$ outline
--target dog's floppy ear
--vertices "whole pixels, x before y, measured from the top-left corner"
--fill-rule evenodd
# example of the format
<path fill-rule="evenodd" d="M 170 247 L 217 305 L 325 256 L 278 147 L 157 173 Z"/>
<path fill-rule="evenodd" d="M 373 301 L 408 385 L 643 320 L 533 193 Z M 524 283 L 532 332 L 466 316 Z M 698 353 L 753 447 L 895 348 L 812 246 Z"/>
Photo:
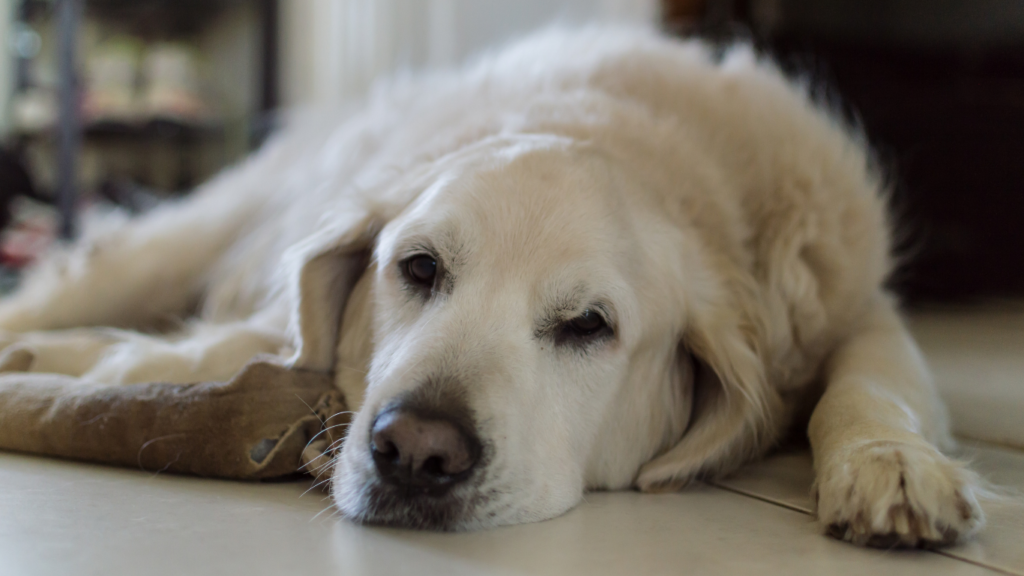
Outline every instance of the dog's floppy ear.
<path fill-rule="evenodd" d="M 359 185 L 366 197 L 348 201 L 344 208 L 324 215 L 317 229 L 302 241 L 291 247 L 284 257 L 288 279 L 289 301 L 291 305 L 289 331 L 295 344 L 295 353 L 288 363 L 291 367 L 324 371 L 334 370 L 334 359 L 340 321 L 347 302 L 355 285 L 369 265 L 376 238 L 382 227 L 413 201 L 439 173 L 440 167 L 437 162 L 423 162 L 403 170 L 387 170 L 376 179 L 367 177 Z"/>
<path fill-rule="evenodd" d="M 766 385 L 763 363 L 756 349 L 754 331 L 744 325 L 741 312 L 723 301 L 714 305 L 696 306 L 684 335 L 678 362 L 693 362 L 695 366 L 693 403 L 691 423 L 681 439 L 675 446 L 643 466 L 637 479 L 637 486 L 644 491 L 666 491 L 680 489 L 696 476 L 710 476 L 727 471 L 740 463 L 765 442 L 771 442 L 769 417 L 777 397 Z"/>
<path fill-rule="evenodd" d="M 324 218 L 323 225 L 306 239 L 292 247 L 285 257 L 288 274 L 290 305 L 292 306 L 289 330 L 295 343 L 295 353 L 288 365 L 297 368 L 324 371 L 333 370 L 338 327 L 345 305 L 354 285 L 366 268 L 374 239 L 379 229 L 379 219 L 367 211 L 354 210 L 330 215 Z"/>

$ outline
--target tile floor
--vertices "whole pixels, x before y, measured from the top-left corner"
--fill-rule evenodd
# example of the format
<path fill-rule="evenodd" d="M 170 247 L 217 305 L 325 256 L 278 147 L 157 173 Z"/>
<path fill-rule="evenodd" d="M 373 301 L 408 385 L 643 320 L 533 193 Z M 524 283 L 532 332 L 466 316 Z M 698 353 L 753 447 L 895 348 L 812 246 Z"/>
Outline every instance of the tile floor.
<path fill-rule="evenodd" d="M 961 449 L 983 475 L 1007 494 L 1002 500 L 986 504 L 990 527 L 973 543 L 940 552 L 863 550 L 822 537 L 808 512 L 808 491 L 813 475 L 806 453 L 779 454 L 715 485 L 701 485 L 678 494 L 597 493 L 588 495 L 585 503 L 566 515 L 548 522 L 469 534 L 436 534 L 356 527 L 333 517 L 322 493 L 303 482 L 258 485 L 179 477 L 0 453 L 0 575 L 129 574 L 343 574 L 347 576 L 412 573 L 429 574 L 720 574 L 1024 574 L 1024 339 L 1024 308 L 977 312 L 937 312 L 916 316 L 912 323 L 936 371 L 937 382 L 949 399 L 956 429 L 968 438 Z"/>

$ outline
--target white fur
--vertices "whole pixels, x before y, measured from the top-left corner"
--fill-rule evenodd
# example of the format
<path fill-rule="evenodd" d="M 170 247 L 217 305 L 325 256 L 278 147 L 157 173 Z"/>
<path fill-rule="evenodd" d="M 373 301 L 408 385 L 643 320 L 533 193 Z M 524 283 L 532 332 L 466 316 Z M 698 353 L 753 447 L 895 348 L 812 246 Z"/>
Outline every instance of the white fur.
<path fill-rule="evenodd" d="M 639 487 L 646 490 L 677 488 L 696 476 L 726 473 L 774 445 L 801 403 L 816 401 L 822 381 L 826 390 L 811 422 L 821 522 L 838 536 L 863 544 L 889 536 L 906 545 L 951 543 L 972 533 L 983 522 L 972 492 L 976 479 L 934 448 L 949 441 L 945 416 L 919 356 L 881 285 L 891 266 L 884 201 L 863 144 L 772 65 L 741 45 L 716 58 L 701 41 L 675 42 L 641 30 L 591 29 L 540 33 L 459 71 L 384 83 L 356 113 L 300 119 L 262 151 L 180 201 L 135 220 L 113 224 L 43 262 L 20 291 L 0 304 L 0 326 L 14 333 L 93 325 L 135 327 L 189 314 L 197 301 L 196 318 L 179 333 L 160 337 L 96 330 L 9 336 L 13 346 L 34 353 L 33 369 L 59 370 L 125 383 L 151 379 L 187 381 L 228 375 L 256 351 L 277 351 L 299 367 L 332 370 L 357 413 L 338 461 L 333 491 L 340 510 L 353 519 L 405 523 L 401 511 L 376 511 L 369 491 L 375 479 L 368 448 L 369 426 L 381 405 L 437 376 L 457 381 L 465 393 L 491 457 L 475 483 L 458 489 L 445 528 L 466 529 L 550 518 L 576 505 L 585 489 Z M 555 346 L 536 323 L 557 304 L 571 315 L 597 303 L 607 306 L 615 337 L 577 351 Z M 451 290 L 420 301 L 404 290 L 398 263 L 426 245 L 455 273 Z M 51 360 L 74 349 L 74 367 Z"/>

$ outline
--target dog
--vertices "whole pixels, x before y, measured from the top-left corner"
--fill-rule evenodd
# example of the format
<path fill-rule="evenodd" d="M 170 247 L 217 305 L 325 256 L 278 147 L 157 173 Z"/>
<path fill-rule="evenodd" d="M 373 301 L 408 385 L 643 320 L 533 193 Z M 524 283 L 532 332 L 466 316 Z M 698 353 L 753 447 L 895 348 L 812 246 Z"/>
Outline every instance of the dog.
<path fill-rule="evenodd" d="M 862 137 L 747 45 L 718 50 L 698 40 L 672 40 L 643 30 L 592 28 L 544 31 L 477 60 L 462 70 L 394 79 L 378 86 L 365 104 L 334 116 L 301 117 L 262 150 L 182 199 L 134 219 L 106 218 L 70 247 L 50 254 L 0 306 L 5 339 L 34 347 L 34 369 L 121 383 L 228 378 L 257 352 L 287 355 L 291 366 L 333 372 L 355 415 L 334 461 L 332 496 L 338 511 L 356 522 L 438 530 L 470 530 L 550 519 L 574 507 L 587 490 L 675 491 L 694 479 L 719 477 L 768 452 L 793 426 L 805 427 L 813 450 L 817 520 L 827 534 L 862 545 L 941 546 L 966 540 L 983 525 L 978 476 L 941 452 L 953 445 L 944 408 L 885 281 L 893 266 L 884 184 Z"/>

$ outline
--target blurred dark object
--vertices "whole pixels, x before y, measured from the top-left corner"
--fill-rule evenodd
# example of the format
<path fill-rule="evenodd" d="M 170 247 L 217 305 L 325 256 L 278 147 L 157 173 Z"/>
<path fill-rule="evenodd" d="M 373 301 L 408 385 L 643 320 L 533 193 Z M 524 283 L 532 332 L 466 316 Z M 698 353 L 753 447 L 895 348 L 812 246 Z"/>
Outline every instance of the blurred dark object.
<path fill-rule="evenodd" d="M 697 31 L 716 37 L 746 37 L 774 55 L 787 70 L 840 97 L 843 111 L 863 127 L 892 183 L 900 252 L 907 264 L 894 277 L 894 287 L 912 303 L 1024 296 L 1024 107 L 1024 2 L 1017 0 L 731 0 L 698 2 L 665 0 L 668 30 Z M 678 5 L 686 5 L 686 15 L 671 21 Z"/>
<path fill-rule="evenodd" d="M 57 232 L 57 214 L 52 205 L 53 199 L 41 195 L 36 188 L 20 154 L 16 151 L 0 147 L 0 294 L 6 294 L 16 283 L 19 269 L 31 263 L 52 244 Z"/>
<path fill-rule="evenodd" d="M 131 181 L 122 181 L 108 180 L 101 183 L 98 188 L 99 197 L 126 210 L 133 215 L 142 214 L 157 206 L 162 200 L 162 196 L 159 192 Z"/>
<path fill-rule="evenodd" d="M 56 200 L 61 215 L 59 233 L 62 240 L 71 240 L 76 234 L 76 206 L 79 201 L 76 180 L 81 142 L 81 126 L 79 82 L 76 55 L 83 0 L 56 0 L 57 34 L 57 61 L 59 76 L 57 130 L 57 165 Z"/>
<path fill-rule="evenodd" d="M 22 159 L 16 152 L 0 148 L 0 231 L 8 227 L 12 219 L 12 205 L 16 197 L 24 196 L 41 201 L 47 201 L 38 195 Z"/>

